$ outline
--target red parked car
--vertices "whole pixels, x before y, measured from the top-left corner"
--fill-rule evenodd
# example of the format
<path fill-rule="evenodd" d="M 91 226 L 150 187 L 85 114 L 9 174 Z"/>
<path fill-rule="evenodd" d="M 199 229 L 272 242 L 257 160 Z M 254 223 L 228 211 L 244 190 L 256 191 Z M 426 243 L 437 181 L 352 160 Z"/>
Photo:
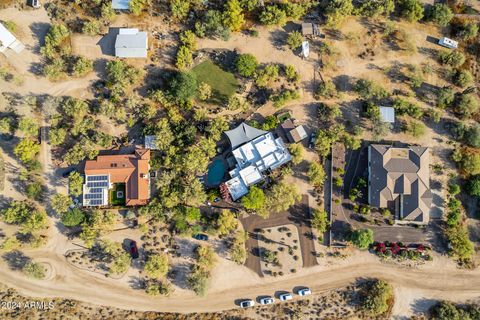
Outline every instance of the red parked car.
<path fill-rule="evenodd" d="M 129 248 L 130 246 L 130 252 L 132 259 L 137 259 L 139 256 L 138 248 L 136 243 L 137 242 L 132 240 L 130 243 Z"/>

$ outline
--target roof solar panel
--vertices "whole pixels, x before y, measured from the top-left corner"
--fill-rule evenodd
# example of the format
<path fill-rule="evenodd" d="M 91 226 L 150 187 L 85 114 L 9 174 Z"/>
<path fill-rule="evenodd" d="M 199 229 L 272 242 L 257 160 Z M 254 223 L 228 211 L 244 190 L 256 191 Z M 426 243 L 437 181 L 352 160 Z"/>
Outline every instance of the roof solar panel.
<path fill-rule="evenodd" d="M 87 180 L 88 182 L 93 181 L 108 181 L 108 176 L 106 175 L 101 175 L 97 176 L 87 176 Z"/>

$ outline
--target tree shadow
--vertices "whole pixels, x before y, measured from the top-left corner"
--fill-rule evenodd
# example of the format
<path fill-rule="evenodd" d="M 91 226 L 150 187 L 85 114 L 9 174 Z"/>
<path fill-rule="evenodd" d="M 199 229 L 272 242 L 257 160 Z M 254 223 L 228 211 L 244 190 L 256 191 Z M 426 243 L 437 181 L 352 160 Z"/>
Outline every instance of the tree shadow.
<path fill-rule="evenodd" d="M 275 30 L 271 32 L 270 31 L 269 40 L 276 49 L 279 50 L 283 51 L 287 50 L 285 47 L 288 36 L 288 35 L 289 34 L 284 31 L 280 30 Z"/>
<path fill-rule="evenodd" d="M 16 250 L 4 254 L 2 257 L 7 263 L 10 269 L 13 270 L 20 270 L 31 260 L 30 258 L 26 256 L 21 252 L 17 250 Z"/>

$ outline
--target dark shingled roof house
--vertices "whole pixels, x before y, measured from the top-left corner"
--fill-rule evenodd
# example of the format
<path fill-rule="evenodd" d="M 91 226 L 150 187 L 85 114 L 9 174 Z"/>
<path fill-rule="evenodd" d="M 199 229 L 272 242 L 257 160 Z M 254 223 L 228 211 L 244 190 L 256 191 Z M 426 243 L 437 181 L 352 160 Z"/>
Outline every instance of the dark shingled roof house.
<path fill-rule="evenodd" d="M 399 148 L 386 145 L 380 145 L 374 144 L 369 146 L 368 153 L 369 185 L 369 191 L 368 198 L 370 206 L 381 208 L 392 208 L 395 215 L 396 223 L 405 223 L 426 224 L 429 220 L 429 214 L 432 201 L 432 194 L 430 189 L 429 178 L 430 174 L 429 169 L 430 160 L 429 149 L 425 147 L 412 146 L 404 148 Z"/>

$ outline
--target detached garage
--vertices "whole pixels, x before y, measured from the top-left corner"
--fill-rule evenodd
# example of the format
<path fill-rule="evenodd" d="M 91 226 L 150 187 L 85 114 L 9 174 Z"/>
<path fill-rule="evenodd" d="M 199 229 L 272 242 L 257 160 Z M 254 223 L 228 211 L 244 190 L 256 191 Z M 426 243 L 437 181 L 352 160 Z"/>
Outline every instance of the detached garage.
<path fill-rule="evenodd" d="M 119 30 L 119 33 L 116 38 L 115 45 L 115 56 L 123 58 L 147 58 L 148 41 L 147 32 L 141 32 L 137 29 L 128 29 L 124 28 Z"/>

